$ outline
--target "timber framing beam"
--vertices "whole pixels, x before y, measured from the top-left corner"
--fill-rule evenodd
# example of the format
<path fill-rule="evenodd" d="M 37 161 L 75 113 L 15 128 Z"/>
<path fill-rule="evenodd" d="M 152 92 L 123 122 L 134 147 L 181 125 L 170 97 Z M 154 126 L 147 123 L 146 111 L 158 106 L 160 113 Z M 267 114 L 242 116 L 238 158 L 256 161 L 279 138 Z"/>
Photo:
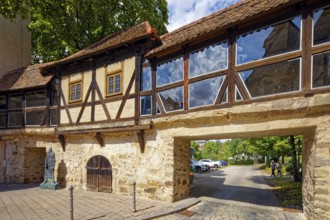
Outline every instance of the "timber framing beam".
<path fill-rule="evenodd" d="M 64 153 L 65 151 L 65 139 L 64 135 L 59 134 L 58 136 L 57 134 L 57 137 L 60 143 Z"/>
<path fill-rule="evenodd" d="M 144 130 L 137 130 L 136 132 L 138 139 L 139 144 L 141 152 L 142 153 L 144 153 L 145 149 L 145 143 L 144 134 Z"/>

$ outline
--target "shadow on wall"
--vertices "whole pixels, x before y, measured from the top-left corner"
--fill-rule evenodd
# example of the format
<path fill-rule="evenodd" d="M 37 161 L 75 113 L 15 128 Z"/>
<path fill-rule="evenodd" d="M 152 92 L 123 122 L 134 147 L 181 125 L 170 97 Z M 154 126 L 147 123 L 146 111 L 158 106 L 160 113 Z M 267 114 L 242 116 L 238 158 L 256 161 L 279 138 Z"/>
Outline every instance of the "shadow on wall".
<path fill-rule="evenodd" d="M 66 181 L 67 169 L 66 165 L 62 159 L 61 161 L 58 165 L 57 172 L 57 182 L 59 182 L 59 186 L 62 188 L 66 188 Z"/>

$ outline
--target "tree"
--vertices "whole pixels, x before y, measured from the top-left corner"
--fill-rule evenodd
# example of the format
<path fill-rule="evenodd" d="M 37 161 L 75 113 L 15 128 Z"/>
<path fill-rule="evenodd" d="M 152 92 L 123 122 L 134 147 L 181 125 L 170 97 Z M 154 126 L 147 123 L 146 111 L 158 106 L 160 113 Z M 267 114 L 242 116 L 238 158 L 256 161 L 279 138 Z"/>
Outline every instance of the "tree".
<path fill-rule="evenodd" d="M 202 158 L 201 152 L 199 148 L 200 147 L 198 143 L 193 141 L 191 143 L 191 148 L 195 149 L 194 150 L 194 158 L 197 160 L 203 159 Z"/>
<path fill-rule="evenodd" d="M 51 61 L 60 59 L 78 51 L 113 33 L 130 27 L 148 20 L 153 27 L 157 30 L 160 35 L 167 32 L 166 25 L 168 22 L 167 0 L 138 0 L 134 1 L 130 0 L 52 0 L 6 0 L 0 6 L 0 15 L 6 18 L 13 19 L 18 15 L 24 18 L 30 18 L 31 20 L 29 27 L 32 33 L 32 63 Z"/>
<path fill-rule="evenodd" d="M 203 151 L 202 152 L 202 158 L 206 158 L 214 160 L 220 160 L 219 155 L 221 143 L 219 142 L 207 141 L 209 142 L 205 142 Z"/>

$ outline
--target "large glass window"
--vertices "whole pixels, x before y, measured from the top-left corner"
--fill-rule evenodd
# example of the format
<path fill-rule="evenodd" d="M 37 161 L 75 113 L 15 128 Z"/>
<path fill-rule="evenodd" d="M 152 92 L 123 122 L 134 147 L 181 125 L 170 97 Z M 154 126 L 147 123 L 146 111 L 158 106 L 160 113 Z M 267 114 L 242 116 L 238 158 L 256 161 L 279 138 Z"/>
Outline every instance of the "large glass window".
<path fill-rule="evenodd" d="M 1 95 L 0 98 L 0 111 L 2 111 L 6 110 L 6 96 L 5 95 Z"/>
<path fill-rule="evenodd" d="M 313 41 L 314 45 L 330 42 L 330 8 L 325 8 L 327 9 L 321 9 L 314 12 L 313 17 L 314 24 Z"/>
<path fill-rule="evenodd" d="M 172 111 L 176 110 L 183 109 L 183 87 L 177 87 L 165 91 L 159 92 L 160 97 L 165 110 L 168 111 Z"/>
<path fill-rule="evenodd" d="M 39 126 L 41 123 L 41 121 L 43 117 L 42 117 L 45 113 L 45 111 L 33 111 L 29 112 L 25 112 L 26 116 L 25 121 L 26 119 L 26 125 L 29 126 Z"/>
<path fill-rule="evenodd" d="M 319 54 L 313 56 L 313 86 L 314 88 L 317 87 L 329 86 L 330 84 L 330 52 L 328 52 Z"/>
<path fill-rule="evenodd" d="M 80 81 L 81 82 L 70 83 L 70 102 L 72 102 L 81 101 L 82 99 L 82 82 Z"/>
<path fill-rule="evenodd" d="M 228 50 L 228 45 L 227 41 L 217 44 L 215 44 L 197 51 L 190 53 L 189 58 L 189 77 L 193 77 L 204 74 L 227 68 L 227 61 L 228 55 L 227 48 Z"/>
<path fill-rule="evenodd" d="M 266 66 L 254 68 L 254 69 L 239 72 L 239 74 L 246 86 L 250 93 L 252 97 L 256 97 L 288 92 L 300 90 L 300 59 L 294 59 L 296 60 L 286 61 Z"/>
<path fill-rule="evenodd" d="M 51 105 L 53 106 L 57 106 L 58 104 L 59 98 L 59 94 L 57 90 L 52 90 L 51 95 Z"/>
<path fill-rule="evenodd" d="M 10 95 L 9 98 L 9 107 L 10 111 L 12 109 L 21 109 L 22 107 L 22 101 L 23 103 L 22 95 L 20 94 L 12 94 L 14 95 Z"/>
<path fill-rule="evenodd" d="M 141 115 L 150 115 L 151 113 L 151 95 L 147 96 L 142 96 L 140 97 L 141 103 L 140 101 L 141 111 Z"/>
<path fill-rule="evenodd" d="M 224 78 L 224 76 L 221 76 L 217 77 L 189 84 L 189 106 L 190 108 L 214 104 L 216 98 L 219 91 Z"/>
<path fill-rule="evenodd" d="M 0 128 L 2 128 L 6 127 L 6 114 L 2 113 L 0 113 Z"/>
<path fill-rule="evenodd" d="M 47 95 L 46 91 L 37 91 L 33 92 L 30 92 L 26 93 L 25 98 L 26 96 L 26 107 L 46 106 L 47 102 Z"/>
<path fill-rule="evenodd" d="M 21 112 L 10 112 L 8 115 L 8 126 L 11 127 L 22 127 L 23 123 L 23 113 Z"/>
<path fill-rule="evenodd" d="M 243 35 L 237 36 L 237 64 L 241 64 L 280 54 L 294 51 L 300 49 L 300 41 L 301 19 L 301 15 L 290 20 L 277 24 L 255 31 Z"/>
<path fill-rule="evenodd" d="M 181 56 L 180 58 L 169 61 L 165 63 L 161 64 L 157 66 L 156 83 L 158 87 L 163 85 L 168 84 L 179 81 L 183 80 L 183 59 Z"/>
<path fill-rule="evenodd" d="M 141 86 L 140 90 L 143 91 L 151 90 L 151 67 L 146 67 L 142 69 L 141 78 Z"/>

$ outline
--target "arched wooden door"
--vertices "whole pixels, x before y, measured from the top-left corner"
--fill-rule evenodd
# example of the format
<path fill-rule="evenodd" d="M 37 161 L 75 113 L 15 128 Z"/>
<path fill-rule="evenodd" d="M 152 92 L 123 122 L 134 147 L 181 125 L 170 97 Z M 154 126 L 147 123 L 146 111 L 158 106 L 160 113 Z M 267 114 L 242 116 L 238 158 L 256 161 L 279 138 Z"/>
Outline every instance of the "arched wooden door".
<path fill-rule="evenodd" d="M 112 193 L 112 167 L 108 159 L 100 155 L 98 155 L 89 159 L 87 163 L 87 189 L 91 191 Z"/>

